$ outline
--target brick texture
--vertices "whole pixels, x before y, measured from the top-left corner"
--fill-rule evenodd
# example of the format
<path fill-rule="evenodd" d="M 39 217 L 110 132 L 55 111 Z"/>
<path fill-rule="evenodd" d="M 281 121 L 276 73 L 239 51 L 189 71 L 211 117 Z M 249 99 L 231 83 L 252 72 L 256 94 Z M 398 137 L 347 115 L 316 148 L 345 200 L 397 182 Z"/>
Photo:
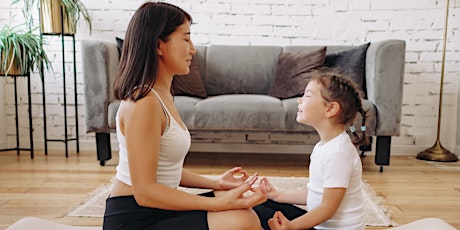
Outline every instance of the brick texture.
<path fill-rule="evenodd" d="M 170 2 L 187 10 L 194 18 L 195 23 L 192 27 L 192 39 L 196 44 L 263 45 L 358 45 L 363 43 L 395 38 L 406 40 L 407 44 L 401 137 L 393 138 L 393 152 L 415 154 L 434 143 L 436 137 L 441 64 L 443 42 L 445 9 L 446 1 L 418 0 L 345 0 L 341 1 L 333 0 L 252 0 L 175 0 Z M 76 38 L 78 107 L 79 107 L 79 134 L 82 142 L 93 146 L 94 134 L 85 134 L 82 87 L 80 41 L 84 39 L 97 39 L 114 40 L 115 36 L 123 37 L 130 18 L 136 9 L 144 1 L 132 0 L 104 0 L 98 1 L 82 0 L 90 12 L 92 18 L 93 29 L 90 34 L 85 22 L 80 22 Z M 460 134 L 458 119 L 460 68 L 460 0 L 451 0 L 450 5 L 444 87 L 444 96 L 441 129 L 441 138 L 444 146 L 459 148 L 455 141 Z M 47 52 L 53 62 L 53 71 L 46 71 L 46 95 L 48 119 L 53 135 L 63 135 L 62 110 L 62 61 L 60 37 L 47 37 Z M 15 138 L 13 126 L 4 124 L 14 119 L 14 100 L 12 92 L 12 80 L 1 78 L 0 103 L 6 105 L 0 112 L 0 144 L 13 143 Z M 36 72 L 32 77 L 32 87 L 35 143 L 37 148 L 42 148 L 43 130 L 43 118 L 41 82 Z M 15 15 L 14 25 L 22 21 L 21 5 L 11 6 L 8 1 L 0 1 L 0 24 L 4 25 L 10 22 L 11 15 Z M 20 106 L 23 112 L 27 105 L 26 84 L 20 83 Z M 69 105 L 73 105 L 73 85 L 72 74 L 68 74 L 67 87 Z M 66 63 L 65 68 L 70 73 L 72 69 L 71 56 L 72 52 L 70 42 L 65 51 Z M 28 126 L 26 115 L 20 115 L 21 130 Z M 20 133 L 22 139 L 28 139 L 28 132 Z M 69 124 L 71 132 L 75 132 L 75 128 L 71 120 Z M 72 110 L 69 110 L 70 120 L 74 119 Z"/>

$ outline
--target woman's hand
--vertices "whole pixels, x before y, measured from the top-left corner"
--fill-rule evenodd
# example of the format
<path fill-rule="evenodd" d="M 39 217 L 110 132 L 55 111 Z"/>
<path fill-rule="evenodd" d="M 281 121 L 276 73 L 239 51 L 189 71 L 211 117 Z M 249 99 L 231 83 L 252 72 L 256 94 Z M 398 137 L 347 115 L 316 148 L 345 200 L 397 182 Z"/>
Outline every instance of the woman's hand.
<path fill-rule="evenodd" d="M 235 188 L 241 186 L 249 177 L 247 171 L 242 169 L 241 167 L 236 167 L 229 170 L 222 174 L 220 179 L 218 181 L 218 186 L 220 186 L 214 190 L 227 190 Z M 258 176 L 257 172 L 255 175 L 255 179 L 257 180 L 257 174 Z M 254 180 L 253 184 L 256 181 Z M 241 175 L 236 175 L 239 174 Z"/>
<path fill-rule="evenodd" d="M 278 211 L 272 216 L 274 217 L 268 220 L 268 224 L 271 230 L 290 230 L 294 229 L 294 227 L 292 223 L 279 211 Z"/>
<path fill-rule="evenodd" d="M 218 207 L 216 211 L 236 209 L 243 209 L 250 208 L 267 201 L 267 194 L 265 189 L 266 187 L 261 180 L 257 188 L 252 188 L 252 184 L 245 182 L 240 186 L 230 190 L 220 193 L 216 196 Z M 251 194 L 243 195 L 250 190 Z"/>

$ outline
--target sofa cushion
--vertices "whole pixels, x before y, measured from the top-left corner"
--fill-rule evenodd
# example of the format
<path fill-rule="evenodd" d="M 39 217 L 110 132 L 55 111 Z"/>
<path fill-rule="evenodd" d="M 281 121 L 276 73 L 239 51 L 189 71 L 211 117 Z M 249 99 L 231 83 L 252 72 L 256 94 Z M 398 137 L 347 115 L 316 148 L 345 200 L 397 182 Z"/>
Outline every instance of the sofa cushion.
<path fill-rule="evenodd" d="M 188 129 L 194 129 L 195 127 L 194 122 L 196 110 L 196 104 L 202 100 L 202 99 L 194 97 L 186 96 L 174 96 L 174 102 L 177 109 L 179 113 L 181 118 Z"/>
<path fill-rule="evenodd" d="M 280 53 L 277 64 L 275 81 L 270 91 L 269 95 L 275 97 L 282 99 L 303 95 L 306 86 L 311 78 L 312 70 L 322 66 L 324 62 L 326 53 L 326 47 L 322 47 L 313 51 L 287 52 Z"/>
<path fill-rule="evenodd" d="M 223 95 L 221 96 L 211 97 L 205 100 L 193 97 L 185 96 L 174 96 L 174 102 L 180 115 L 188 129 L 193 130 L 207 130 L 207 126 L 213 126 L 208 130 L 251 130 L 301 132 L 315 132 L 314 128 L 310 126 L 301 124 L 296 121 L 297 111 L 297 98 L 293 98 L 281 100 L 263 95 Z M 366 133 L 369 135 L 375 135 L 377 120 L 375 107 L 369 100 L 363 100 L 363 107 L 367 112 L 366 127 L 367 125 Z M 112 101 L 108 107 L 108 127 L 115 130 L 115 118 L 120 102 L 118 101 Z M 361 125 L 362 118 L 359 113 L 354 121 L 354 125 L 357 131 Z M 234 109 L 235 108 L 245 108 L 245 111 Z M 208 114 L 203 110 L 211 111 L 212 115 Z M 268 109 L 266 110 L 262 109 L 265 105 Z M 259 122 L 259 117 L 263 120 Z M 281 116 L 279 112 L 283 113 Z"/>
<path fill-rule="evenodd" d="M 268 46 L 238 46 L 210 45 L 207 49 L 206 53 L 205 80 L 206 91 L 209 96 L 228 94 L 260 94 L 267 95 L 272 85 L 275 76 L 275 72 L 278 55 L 282 52 L 282 47 Z"/>
<path fill-rule="evenodd" d="M 284 111 L 282 103 L 279 99 L 265 95 L 231 94 L 227 95 L 224 95 L 209 97 L 196 103 L 194 125 L 194 130 L 268 130 L 266 131 L 274 130 L 276 131 L 284 129 Z"/>
<path fill-rule="evenodd" d="M 327 54 L 325 59 L 324 66 L 329 67 L 337 68 L 351 78 L 365 94 L 365 67 L 366 53 L 370 43 L 366 43 L 356 47 L 340 50 Z"/>
<path fill-rule="evenodd" d="M 179 95 L 194 96 L 204 98 L 207 96 L 205 87 L 201 76 L 199 64 L 199 59 L 196 54 L 192 61 L 190 67 L 190 71 L 188 74 L 175 76 L 173 80 L 171 88 L 174 95 Z M 116 41 L 119 54 L 121 54 L 122 49 L 124 40 L 116 36 Z"/>

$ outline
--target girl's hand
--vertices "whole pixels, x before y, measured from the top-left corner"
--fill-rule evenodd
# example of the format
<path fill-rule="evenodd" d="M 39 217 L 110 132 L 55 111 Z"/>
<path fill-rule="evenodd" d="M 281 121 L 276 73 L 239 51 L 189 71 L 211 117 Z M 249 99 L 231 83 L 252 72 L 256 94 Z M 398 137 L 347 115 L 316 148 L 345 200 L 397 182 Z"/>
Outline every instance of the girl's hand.
<path fill-rule="evenodd" d="M 220 179 L 218 181 L 219 187 L 214 190 L 227 190 L 235 188 L 241 186 L 248 178 L 249 177 L 247 171 L 242 169 L 241 167 L 236 167 L 229 170 L 222 174 Z M 237 174 L 242 174 L 240 175 L 235 175 Z M 256 175 L 256 180 L 257 178 L 257 173 Z"/>
<path fill-rule="evenodd" d="M 268 220 L 268 224 L 271 230 L 287 230 L 294 229 L 294 227 L 290 221 L 279 211 L 277 211 L 272 218 Z"/>
<path fill-rule="evenodd" d="M 276 201 L 276 199 L 281 193 L 276 190 L 276 189 L 269 181 L 265 176 L 262 180 L 264 183 L 266 187 L 265 189 L 267 192 L 267 198 L 272 200 Z"/>

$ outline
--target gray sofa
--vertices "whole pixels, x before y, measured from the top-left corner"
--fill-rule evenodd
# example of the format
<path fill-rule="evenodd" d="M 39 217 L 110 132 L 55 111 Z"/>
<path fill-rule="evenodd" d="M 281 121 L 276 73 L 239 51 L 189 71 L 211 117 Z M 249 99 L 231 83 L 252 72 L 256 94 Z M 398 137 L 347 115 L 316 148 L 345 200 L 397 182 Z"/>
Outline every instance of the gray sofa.
<path fill-rule="evenodd" d="M 207 94 L 205 98 L 190 96 L 175 96 L 175 102 L 180 114 L 192 135 L 191 151 L 257 153 L 309 153 L 319 138 L 316 132 L 310 127 L 299 124 L 295 121 L 297 109 L 297 97 L 281 99 L 267 95 L 274 83 L 279 55 L 284 52 L 304 51 L 318 49 L 319 46 L 292 46 L 288 47 L 266 46 L 235 46 L 210 45 L 206 46 L 196 46 L 199 71 Z M 401 40 L 385 40 L 370 43 L 365 55 L 364 83 L 363 88 L 365 95 L 364 106 L 368 111 L 367 128 L 366 133 L 375 139 L 375 163 L 380 166 L 389 165 L 391 137 L 400 135 L 400 125 L 405 54 L 405 42 Z M 86 132 L 96 132 L 97 155 L 101 165 L 111 158 L 111 142 L 110 133 L 115 132 L 115 116 L 119 103 L 112 95 L 112 85 L 117 66 L 119 56 L 116 43 L 102 40 L 83 40 L 82 48 L 85 106 L 85 116 Z M 327 55 L 354 48 L 350 46 L 327 46 Z M 360 147 L 363 152 L 371 150 L 372 145 Z M 361 117 L 355 119 L 355 125 L 359 130 Z"/>

